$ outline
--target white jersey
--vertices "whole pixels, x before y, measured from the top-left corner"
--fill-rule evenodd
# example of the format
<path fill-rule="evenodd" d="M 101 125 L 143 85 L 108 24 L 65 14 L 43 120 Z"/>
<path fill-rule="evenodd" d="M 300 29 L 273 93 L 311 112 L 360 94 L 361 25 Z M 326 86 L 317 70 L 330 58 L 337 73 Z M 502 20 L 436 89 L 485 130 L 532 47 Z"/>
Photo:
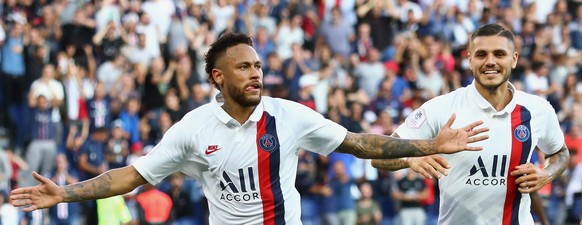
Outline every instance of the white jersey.
<path fill-rule="evenodd" d="M 138 159 L 133 165 L 148 182 L 155 185 L 170 174 L 180 171 L 196 179 L 202 184 L 205 195 L 209 200 L 210 224 L 268 224 L 272 225 L 289 224 L 300 224 L 300 197 L 295 187 L 296 172 L 298 160 L 297 149 L 301 148 L 327 155 L 339 146 L 347 134 L 347 129 L 325 118 L 320 114 L 300 104 L 286 100 L 267 97 L 262 97 L 261 102 L 251 115 L 248 121 L 241 125 L 224 111 L 215 99 L 210 103 L 202 106 L 190 112 L 181 120 L 168 130 L 161 141 L 150 154 Z"/>
<path fill-rule="evenodd" d="M 547 101 L 537 96 L 518 91 L 510 83 L 509 88 L 513 93 L 513 98 L 503 110 L 498 112 L 480 95 L 473 84 L 428 101 L 409 116 L 395 132 L 402 138 L 422 139 L 435 137 L 453 113 L 457 116 L 452 128 L 458 128 L 478 120 L 484 120 L 483 126 L 489 128 L 489 139 L 474 144 L 484 147 L 483 151 L 466 151 L 453 154 L 443 154 L 450 164 L 449 175 L 439 179 L 440 199 L 439 224 L 506 225 L 514 224 L 527 225 L 535 224 L 531 215 L 529 194 L 521 194 L 515 182 L 517 178 L 509 175 L 519 165 L 528 163 L 537 145 L 546 155 L 556 153 L 564 146 L 564 137 L 553 109 Z"/>

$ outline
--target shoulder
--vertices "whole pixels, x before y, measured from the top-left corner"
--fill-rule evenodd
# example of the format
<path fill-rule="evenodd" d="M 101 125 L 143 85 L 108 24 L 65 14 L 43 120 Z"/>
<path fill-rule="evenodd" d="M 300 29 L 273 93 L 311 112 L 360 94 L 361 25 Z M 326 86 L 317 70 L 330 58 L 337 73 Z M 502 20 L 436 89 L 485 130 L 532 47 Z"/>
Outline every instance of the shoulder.
<path fill-rule="evenodd" d="M 306 116 L 312 114 L 320 114 L 315 111 L 299 103 L 285 99 L 268 97 L 263 97 L 262 103 L 265 111 L 274 116 L 276 115 L 288 117 L 299 116 Z"/>
<path fill-rule="evenodd" d="M 187 129 L 191 131 L 194 130 L 198 130 L 206 125 L 211 122 L 214 115 L 213 110 L 211 103 L 207 103 L 196 108 L 186 113 L 182 119 L 176 124 L 179 127 L 183 127 L 183 129 Z"/>
<path fill-rule="evenodd" d="M 468 88 L 464 87 L 461 87 L 449 93 L 437 96 L 429 100 L 423 104 L 423 107 L 425 107 L 433 109 L 442 109 L 445 107 L 452 107 L 461 103 L 461 104 L 465 102 L 467 94 L 468 94 Z"/>
<path fill-rule="evenodd" d="M 531 94 L 521 91 L 515 91 L 515 95 L 514 97 L 516 98 L 517 104 L 521 105 L 525 107 L 532 112 L 541 112 L 546 113 L 550 112 L 554 115 L 554 110 L 553 108 L 547 100 L 539 96 Z"/>

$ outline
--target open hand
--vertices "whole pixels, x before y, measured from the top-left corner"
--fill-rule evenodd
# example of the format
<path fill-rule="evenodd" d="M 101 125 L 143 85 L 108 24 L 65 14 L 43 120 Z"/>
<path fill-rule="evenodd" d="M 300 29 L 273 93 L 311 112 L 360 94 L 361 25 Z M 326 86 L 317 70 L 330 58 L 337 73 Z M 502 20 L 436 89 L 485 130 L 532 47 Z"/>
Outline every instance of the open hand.
<path fill-rule="evenodd" d="M 452 129 L 451 127 L 456 117 L 454 113 L 443 127 L 438 135 L 435 140 L 435 147 L 438 153 L 448 153 L 446 154 L 454 153 L 465 150 L 470 150 L 474 151 L 481 150 L 483 147 L 470 146 L 467 144 L 489 139 L 488 135 L 475 136 L 489 130 L 489 128 L 484 128 L 474 129 L 479 125 L 483 124 L 483 121 L 477 121 L 470 124 L 461 128 L 456 129 Z"/>
<path fill-rule="evenodd" d="M 54 182 L 47 178 L 42 176 L 35 172 L 33 172 L 33 177 L 41 183 L 36 186 L 19 188 L 12 191 L 10 195 L 10 201 L 13 206 L 17 207 L 21 207 L 26 206 L 23 210 L 26 212 L 30 212 L 35 210 L 40 209 L 51 207 L 62 201 L 62 197 L 59 195 L 60 189 Z"/>

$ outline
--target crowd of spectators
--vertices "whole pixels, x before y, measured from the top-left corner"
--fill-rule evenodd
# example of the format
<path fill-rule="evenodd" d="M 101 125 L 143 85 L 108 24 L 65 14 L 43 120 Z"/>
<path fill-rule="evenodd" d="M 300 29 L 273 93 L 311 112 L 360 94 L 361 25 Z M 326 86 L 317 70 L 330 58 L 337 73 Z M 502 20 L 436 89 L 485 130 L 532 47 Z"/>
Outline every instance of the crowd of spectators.
<path fill-rule="evenodd" d="M 169 127 L 189 111 L 208 102 L 216 92 L 208 83 L 203 60 L 210 43 L 224 32 L 244 32 L 253 36 L 255 48 L 263 63 L 265 95 L 289 99 L 308 106 L 351 131 L 390 135 L 403 119 L 426 100 L 470 84 L 473 79 L 466 56 L 469 34 L 486 23 L 498 23 L 512 30 L 520 57 L 510 81 L 519 89 L 547 98 L 559 117 L 572 158 L 569 168 L 562 177 L 540 192 L 550 223 L 557 225 L 580 219 L 581 212 L 576 212 L 582 193 L 582 118 L 582 2 L 560 0 L 35 0 L 4 0 L 0 9 L 0 125 L 9 142 L 0 153 L 1 221 L 3 225 L 22 224 L 93 224 L 100 218 L 100 224 L 206 224 L 207 213 L 204 196 L 196 182 L 177 173 L 157 187 L 147 185 L 125 196 L 80 203 L 62 203 L 49 210 L 25 213 L 6 204 L 7 193 L 14 187 L 36 185 L 31 170 L 49 176 L 58 184 L 68 184 L 94 177 L 108 169 L 126 166 L 142 155 L 148 153 Z M 334 153 L 326 158 L 300 149 L 297 187 L 302 196 L 302 219 L 304 224 L 424 224 L 435 224 L 438 208 L 438 188 L 435 182 L 408 171 L 390 172 L 373 169 L 369 161 Z"/>

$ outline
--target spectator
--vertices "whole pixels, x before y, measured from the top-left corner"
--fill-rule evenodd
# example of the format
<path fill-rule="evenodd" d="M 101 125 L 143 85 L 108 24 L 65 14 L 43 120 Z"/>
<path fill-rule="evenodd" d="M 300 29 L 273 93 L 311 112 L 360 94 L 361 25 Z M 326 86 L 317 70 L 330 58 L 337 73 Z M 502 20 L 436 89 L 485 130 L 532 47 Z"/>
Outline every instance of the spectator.
<path fill-rule="evenodd" d="M 330 186 L 333 191 L 333 196 L 337 205 L 337 213 L 339 224 L 344 225 L 348 225 L 356 223 L 357 218 L 354 199 L 352 198 L 351 189 L 354 184 L 352 179 L 346 172 L 346 166 L 342 161 L 337 161 L 332 164 L 334 175 L 330 182 Z"/>
<path fill-rule="evenodd" d="M 17 147 L 21 148 L 23 144 L 23 133 L 24 131 L 21 126 L 18 126 L 18 116 L 23 114 L 26 87 L 25 86 L 25 64 L 23 51 L 24 49 L 23 40 L 24 24 L 17 22 L 12 24 L 8 31 L 1 50 L 0 71 L 2 75 L 2 82 L 3 96 L 5 96 L 5 100 L 2 109 L 9 119 L 5 125 L 9 130 Z"/>
<path fill-rule="evenodd" d="M 50 105 L 47 98 L 43 95 L 39 95 L 30 100 L 30 107 L 32 108 L 31 117 L 31 136 L 32 140 L 27 149 L 26 154 L 26 161 L 29 166 L 29 171 L 23 171 L 22 176 L 26 178 L 22 185 L 25 186 L 33 186 L 36 182 L 32 176 L 29 176 L 31 171 L 37 171 L 41 174 L 49 174 L 54 168 L 54 160 L 57 154 L 57 126 L 53 119 L 54 110 Z"/>
<path fill-rule="evenodd" d="M 401 205 L 399 216 L 400 224 L 403 225 L 421 225 L 425 224 L 426 214 L 420 203 L 422 200 L 428 196 L 428 190 L 422 177 L 416 172 L 408 169 L 406 173 L 402 178 L 398 180 L 397 185 L 392 194 L 394 199 L 400 201 Z"/>
<path fill-rule="evenodd" d="M 359 225 L 378 225 L 382 220 L 382 213 L 378 204 L 375 200 L 372 199 L 373 194 L 373 190 L 370 184 L 365 182 L 365 183 L 360 184 L 360 191 L 362 195 L 360 200 L 356 204 L 357 219 L 356 224 Z"/>
<path fill-rule="evenodd" d="M 120 49 L 124 44 L 128 43 L 127 34 L 125 30 L 119 23 L 114 21 L 109 21 L 105 27 L 97 32 L 92 38 L 92 43 L 100 50 L 96 52 L 98 52 L 99 60 L 106 61 L 114 61 L 116 56 L 121 54 Z"/>
<path fill-rule="evenodd" d="M 139 119 L 140 99 L 133 97 L 128 99 L 125 109 L 120 113 L 119 118 L 123 123 L 124 130 L 129 134 L 129 140 L 131 144 L 135 143 L 139 138 Z"/>
<path fill-rule="evenodd" d="M 87 102 L 87 108 L 90 124 L 90 132 L 94 131 L 97 128 L 108 127 L 111 121 L 110 101 L 109 96 L 107 96 L 105 89 L 105 84 L 99 81 L 95 86 L 94 91 L 93 98 L 90 98 Z"/>
<path fill-rule="evenodd" d="M 331 20 L 323 23 L 320 28 L 320 32 L 322 40 L 332 49 L 333 54 L 339 54 L 346 58 L 350 55 L 351 51 L 350 44 L 355 38 L 354 30 L 352 26 L 342 19 L 342 13 L 339 7 L 334 7 L 331 11 Z"/>
<path fill-rule="evenodd" d="M 358 87 L 364 90 L 368 97 L 372 98 L 376 96 L 381 82 L 385 77 L 386 70 L 384 66 L 380 60 L 380 52 L 376 49 L 372 48 L 368 53 L 367 58 L 368 60 L 364 62 L 358 63 L 355 65 L 354 74 L 355 78 L 358 80 Z"/>
<path fill-rule="evenodd" d="M 172 207 L 173 207 L 172 200 L 166 193 L 160 191 L 155 187 L 150 184 L 145 184 L 142 191 L 137 195 L 136 199 L 139 206 L 139 218 L 140 224 L 148 225 L 165 224 L 169 222 L 171 218 L 170 216 Z"/>
<path fill-rule="evenodd" d="M 126 166 L 126 160 L 128 156 L 129 152 L 129 143 L 127 138 L 127 134 L 124 130 L 123 125 L 124 125 L 122 121 L 118 119 L 118 120 L 113 121 L 111 131 L 111 136 L 107 143 L 105 155 L 109 168 L 118 168 Z"/>
<path fill-rule="evenodd" d="M 108 167 L 105 157 L 105 143 L 109 137 L 107 128 L 96 128 L 82 146 L 80 150 L 79 162 L 80 180 L 88 180 L 106 171 Z M 85 217 L 88 225 L 97 225 L 98 222 L 96 201 L 86 201 L 81 203 L 82 207 L 82 213 Z"/>
<path fill-rule="evenodd" d="M 49 213 L 51 222 L 51 225 L 80 225 L 80 203 L 69 203 L 60 203 L 53 207 L 49 209 Z M 78 177 L 77 170 L 70 168 L 67 158 L 64 154 L 57 154 L 55 162 L 55 170 L 51 179 L 54 182 L 60 185 L 66 185 L 78 182 Z"/>
<path fill-rule="evenodd" d="M 194 221 L 194 217 L 193 204 L 192 199 L 189 192 L 184 191 L 184 176 L 180 173 L 174 173 L 170 178 L 170 190 L 166 194 L 171 197 L 172 203 L 172 225 L 197 225 L 196 221 Z"/>
<path fill-rule="evenodd" d="M 125 60 L 123 55 L 117 54 L 118 55 L 113 55 L 111 59 L 106 61 L 100 65 L 97 69 L 97 73 L 96 73 L 98 81 L 103 83 L 105 88 L 105 92 L 107 93 L 111 92 L 116 82 L 122 75 L 124 71 L 125 64 Z"/>
<path fill-rule="evenodd" d="M 123 197 L 119 195 L 111 197 L 97 200 L 97 207 L 99 218 L 99 225 L 129 225 L 132 219 L 132 217 Z"/>

